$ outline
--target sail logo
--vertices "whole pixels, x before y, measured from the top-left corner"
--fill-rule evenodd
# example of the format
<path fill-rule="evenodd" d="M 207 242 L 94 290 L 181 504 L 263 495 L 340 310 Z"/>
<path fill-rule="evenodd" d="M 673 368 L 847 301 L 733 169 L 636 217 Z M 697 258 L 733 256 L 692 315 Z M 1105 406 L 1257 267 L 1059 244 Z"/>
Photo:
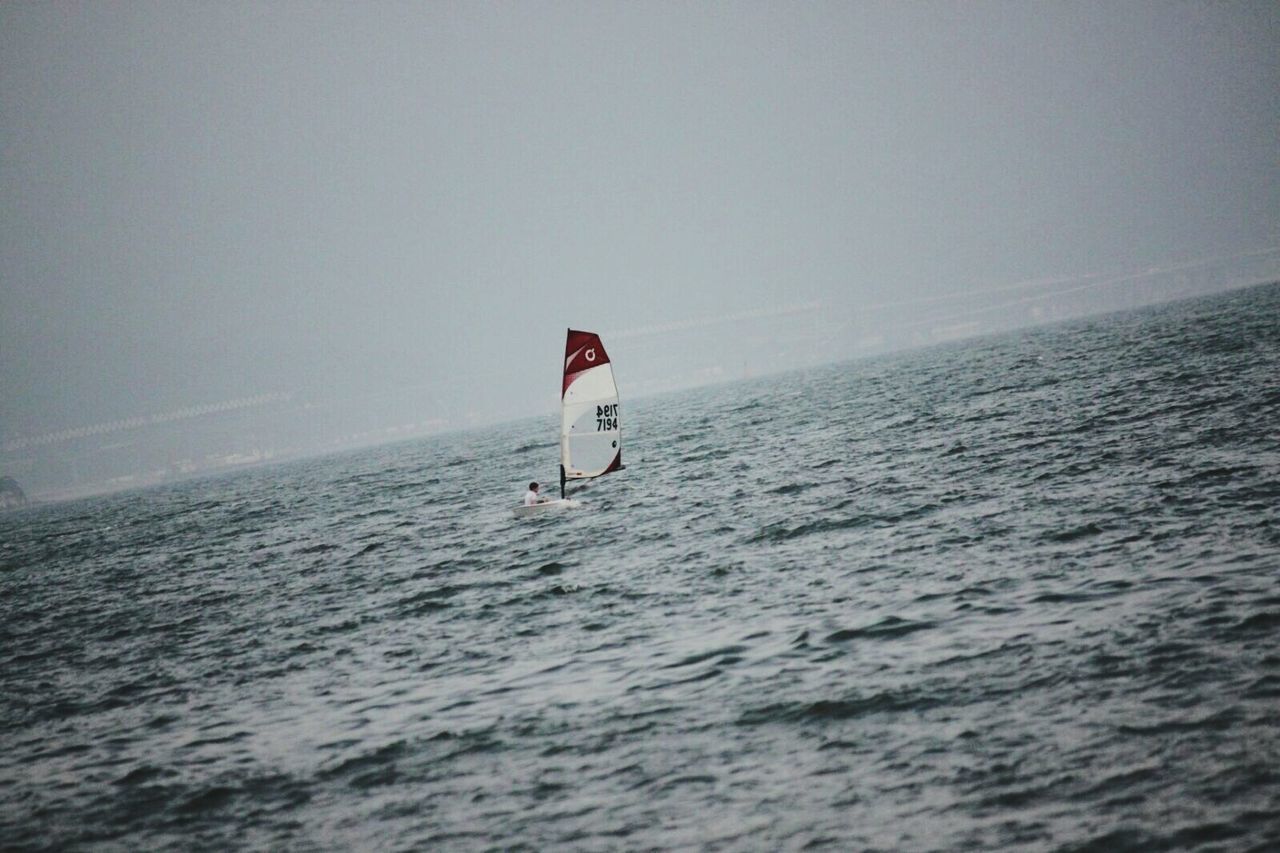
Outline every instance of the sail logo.
<path fill-rule="evenodd" d="M 566 381 L 577 374 L 609 363 L 609 356 L 602 343 L 597 337 L 591 335 L 582 337 L 580 343 L 575 338 L 566 348 L 564 367 Z"/>

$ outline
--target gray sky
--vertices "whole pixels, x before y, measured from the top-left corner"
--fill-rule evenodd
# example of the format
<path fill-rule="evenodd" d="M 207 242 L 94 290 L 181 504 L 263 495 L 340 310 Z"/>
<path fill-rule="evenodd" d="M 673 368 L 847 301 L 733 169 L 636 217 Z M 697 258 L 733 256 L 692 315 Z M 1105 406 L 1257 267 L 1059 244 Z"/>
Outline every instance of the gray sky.
<path fill-rule="evenodd" d="M 564 328 L 623 329 L 819 300 L 836 308 L 1002 286 L 1028 278 L 1111 272 L 1280 244 L 1280 6 L 1276 3 L 184 3 L 166 2 L 0 4 L 0 432 L 9 437 L 267 392 L 314 394 L 440 381 L 445 406 L 470 407 L 478 395 L 527 401 L 530 386 L 553 390 Z"/>

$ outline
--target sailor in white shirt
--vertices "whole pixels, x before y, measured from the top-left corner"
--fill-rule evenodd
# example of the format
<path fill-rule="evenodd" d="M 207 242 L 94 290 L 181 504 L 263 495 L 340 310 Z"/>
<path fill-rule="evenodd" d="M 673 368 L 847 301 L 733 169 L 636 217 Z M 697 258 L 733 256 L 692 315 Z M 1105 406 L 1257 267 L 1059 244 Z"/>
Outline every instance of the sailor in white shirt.
<path fill-rule="evenodd" d="M 524 497 L 524 506 L 532 506 L 540 502 L 539 493 L 538 495 L 539 485 L 536 481 L 529 484 L 529 490 Z"/>

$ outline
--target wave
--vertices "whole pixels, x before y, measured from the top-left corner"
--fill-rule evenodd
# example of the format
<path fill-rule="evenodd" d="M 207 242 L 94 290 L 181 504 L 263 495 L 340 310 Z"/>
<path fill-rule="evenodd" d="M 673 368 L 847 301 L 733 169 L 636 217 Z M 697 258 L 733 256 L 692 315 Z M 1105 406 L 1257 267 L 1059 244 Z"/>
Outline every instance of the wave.
<path fill-rule="evenodd" d="M 856 640 L 875 640 L 890 639 L 937 627 L 936 623 L 925 621 L 914 621 L 891 616 L 871 625 L 861 628 L 841 629 L 829 634 L 824 638 L 827 643 L 844 643 Z"/>
<path fill-rule="evenodd" d="M 849 518 L 823 520 L 791 525 L 782 521 L 769 524 L 747 539 L 747 543 L 765 543 L 776 544 L 814 535 L 861 528 L 872 524 L 873 519 L 865 516 L 854 516 Z"/>
<path fill-rule="evenodd" d="M 923 711 L 943 704 L 941 699 L 909 690 L 879 692 L 868 696 L 775 703 L 750 709 L 739 716 L 736 721 L 737 725 L 749 727 L 786 723 L 818 723 L 837 722 L 880 714 Z"/>

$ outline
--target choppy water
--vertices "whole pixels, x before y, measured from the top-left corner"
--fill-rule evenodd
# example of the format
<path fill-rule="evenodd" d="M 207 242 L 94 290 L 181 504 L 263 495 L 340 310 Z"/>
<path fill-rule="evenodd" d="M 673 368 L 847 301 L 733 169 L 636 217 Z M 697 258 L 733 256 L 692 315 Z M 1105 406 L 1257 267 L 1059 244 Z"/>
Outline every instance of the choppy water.
<path fill-rule="evenodd" d="M 517 523 L 508 514 L 529 478 L 553 479 L 556 423 L 552 418 L 136 493 L 30 509 L 0 521 L 0 844 L 6 847 L 451 849 L 954 849 L 959 847 L 1276 849 L 1280 832 L 1280 285 L 1189 303 L 698 392 L 626 402 L 627 471 L 584 488 L 588 508 L 550 520 Z"/>

